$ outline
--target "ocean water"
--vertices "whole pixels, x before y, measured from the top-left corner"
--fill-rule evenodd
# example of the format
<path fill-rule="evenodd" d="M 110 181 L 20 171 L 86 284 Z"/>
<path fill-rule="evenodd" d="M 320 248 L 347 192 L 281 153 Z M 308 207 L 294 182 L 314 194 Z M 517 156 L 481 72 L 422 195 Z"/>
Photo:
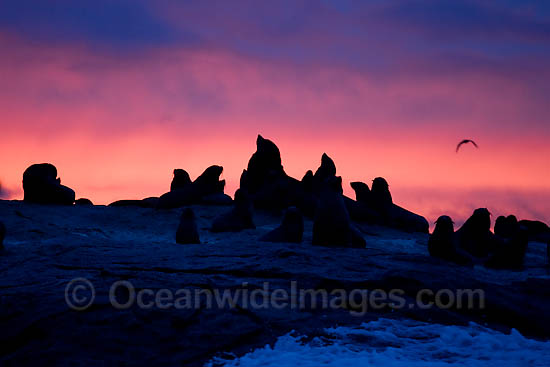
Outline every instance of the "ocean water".
<path fill-rule="evenodd" d="M 332 366 L 336 367 L 353 366 L 467 366 L 550 366 L 550 343 L 525 338 L 514 329 L 508 334 L 503 333 L 472 323 L 467 326 L 450 326 L 438 324 L 431 324 L 408 320 L 379 319 L 354 328 L 342 327 L 326 329 L 326 336 L 311 339 L 292 333 L 280 337 L 272 348 L 268 345 L 235 359 L 216 357 L 205 366 L 240 366 L 244 367 L 263 366 Z"/>

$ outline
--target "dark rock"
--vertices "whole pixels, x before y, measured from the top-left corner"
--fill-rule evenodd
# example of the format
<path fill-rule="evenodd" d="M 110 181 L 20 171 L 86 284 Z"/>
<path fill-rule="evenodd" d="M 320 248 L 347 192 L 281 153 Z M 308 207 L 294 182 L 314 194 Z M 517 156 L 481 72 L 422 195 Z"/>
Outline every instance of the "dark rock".
<path fill-rule="evenodd" d="M 4 240 L 6 235 L 6 228 L 4 224 L 5 223 L 0 222 L 0 250 L 4 248 L 3 243 Z"/>
<path fill-rule="evenodd" d="M 93 205 L 92 201 L 86 198 L 82 198 L 75 200 L 75 205 L 84 206 L 93 206 Z"/>
<path fill-rule="evenodd" d="M 280 226 L 260 237 L 259 241 L 270 242 L 278 242 L 301 243 L 304 229 L 304 221 L 301 213 L 296 207 L 289 207 L 286 211 L 282 222 Z"/>
<path fill-rule="evenodd" d="M 23 178 L 24 201 L 33 203 L 46 204 L 73 205 L 75 198 L 75 192 L 71 189 L 65 186 L 61 185 L 61 180 L 57 176 L 57 171 L 56 167 L 49 163 L 33 164 L 24 171 Z"/>
<path fill-rule="evenodd" d="M 141 200 L 141 205 L 142 207 L 151 208 L 155 208 L 158 206 L 159 198 L 160 197 L 149 197 Z"/>
<path fill-rule="evenodd" d="M 233 200 L 229 195 L 222 193 L 216 193 L 214 194 L 206 195 L 201 198 L 201 204 L 208 205 L 222 205 L 220 206 L 228 205 L 232 205 L 233 201 Z"/>
<path fill-rule="evenodd" d="M 365 239 L 361 232 L 356 228 L 354 226 L 350 225 L 351 239 L 351 246 L 349 247 L 358 248 L 365 248 L 367 244 Z"/>
<path fill-rule="evenodd" d="M 150 197 L 140 200 L 120 200 L 113 202 L 108 205 L 110 207 L 117 207 L 134 206 L 144 208 L 153 208 L 157 207 L 158 202 L 159 198 L 155 197 Z"/>
<path fill-rule="evenodd" d="M 182 213 L 176 234 L 176 242 L 179 244 L 200 244 L 200 239 L 198 229 L 196 224 L 194 212 L 191 208 L 185 208 Z"/>

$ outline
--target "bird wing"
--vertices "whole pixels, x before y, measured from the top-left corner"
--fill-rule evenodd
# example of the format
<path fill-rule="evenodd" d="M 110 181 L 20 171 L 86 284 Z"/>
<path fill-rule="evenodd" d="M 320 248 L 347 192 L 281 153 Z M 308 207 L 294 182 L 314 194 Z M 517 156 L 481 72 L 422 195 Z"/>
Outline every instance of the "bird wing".
<path fill-rule="evenodd" d="M 458 144 L 456 148 L 456 152 L 458 152 L 460 148 L 463 144 L 472 143 L 476 148 L 480 148 L 478 146 L 473 140 L 469 139 L 464 139 Z"/>
<path fill-rule="evenodd" d="M 460 148 L 463 144 L 467 143 L 467 140 L 462 140 L 462 141 L 458 143 L 456 148 L 456 152 L 458 152 Z"/>

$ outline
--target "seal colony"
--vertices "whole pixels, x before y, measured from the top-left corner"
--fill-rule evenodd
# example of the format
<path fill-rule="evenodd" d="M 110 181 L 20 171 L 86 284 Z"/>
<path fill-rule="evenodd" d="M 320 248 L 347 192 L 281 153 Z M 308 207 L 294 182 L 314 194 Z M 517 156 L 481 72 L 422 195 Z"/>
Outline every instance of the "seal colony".
<path fill-rule="evenodd" d="M 188 206 L 197 204 L 232 206 L 227 211 L 212 220 L 209 230 L 216 233 L 241 231 L 255 228 L 254 211 L 259 209 L 284 214 L 280 226 L 260 236 L 259 240 L 265 242 L 278 242 L 301 243 L 304 235 L 304 216 L 313 220 L 312 244 L 321 246 L 365 248 L 367 243 L 355 224 L 362 223 L 384 226 L 408 232 L 429 233 L 429 222 L 423 217 L 394 204 L 387 179 L 380 177 L 374 178 L 371 187 L 360 181 L 352 182 L 351 186 L 355 193 L 355 200 L 343 195 L 342 178 L 338 176 L 335 162 L 326 153 L 322 153 L 320 165 L 315 171 L 309 169 L 300 180 L 288 176 L 284 170 L 279 149 L 275 143 L 258 135 L 256 142 L 256 149 L 242 173 L 239 186 L 234 199 L 224 193 L 225 180 L 219 180 L 224 168 L 218 165 L 211 165 L 193 181 L 185 169 L 174 168 L 170 190 L 159 197 L 151 197 L 140 200 L 117 200 L 108 206 L 136 206 L 160 210 L 184 207 L 176 233 L 176 242 L 180 244 L 201 244 L 194 213 Z M 485 207 L 475 210 L 470 218 L 455 232 L 452 218 L 444 215 L 437 219 L 435 229 L 429 238 L 427 250 L 432 257 L 462 265 L 483 264 L 490 268 L 521 269 L 529 240 L 547 243 L 550 257 L 550 228 L 544 223 L 537 221 L 519 220 L 513 215 L 496 218 L 495 233 L 491 232 L 491 214 Z M 90 206 L 94 204 L 88 199 L 76 199 L 74 190 L 62 185 L 54 165 L 47 163 L 31 165 L 23 174 L 24 201 L 29 203 Z M 5 226 L 0 225 L 0 249 L 6 232 Z"/>

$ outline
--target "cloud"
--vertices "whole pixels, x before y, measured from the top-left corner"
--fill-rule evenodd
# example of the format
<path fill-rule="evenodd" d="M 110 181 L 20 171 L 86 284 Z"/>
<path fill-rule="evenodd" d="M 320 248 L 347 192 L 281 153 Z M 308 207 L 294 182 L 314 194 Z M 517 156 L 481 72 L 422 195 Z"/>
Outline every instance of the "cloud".
<path fill-rule="evenodd" d="M 7 143 L 0 146 L 0 166 L 6 169 L 5 184 L 19 188 L 21 172 L 32 162 L 47 160 L 54 162 L 77 192 L 102 202 L 128 195 L 138 198 L 163 192 L 174 168 L 180 166 L 198 173 L 208 164 L 223 162 L 229 183 L 236 181 L 254 147 L 252 142 L 258 132 L 276 140 L 286 158 L 285 169 L 297 177 L 317 165 L 321 153 L 326 149 L 337 161 L 339 172 L 346 177 L 361 180 L 384 174 L 397 188 L 412 184 L 429 187 L 548 187 L 549 179 L 542 168 L 547 167 L 550 105 L 550 46 L 538 40 L 545 35 L 548 13 L 543 5 L 525 8 L 514 2 L 499 2 L 498 8 L 488 2 L 378 1 L 362 2 L 346 1 L 227 2 L 185 1 L 58 1 L 53 6 L 39 1 L 4 1 L 0 7 L 0 127 Z M 483 146 L 475 155 L 453 154 L 457 141 L 470 136 Z M 486 31 L 484 18 L 493 27 Z"/>
<path fill-rule="evenodd" d="M 176 43 L 180 45 L 198 43 L 197 34 L 179 29 L 175 29 L 161 19 L 154 16 L 154 12 L 149 8 L 149 2 L 136 0 L 119 0 L 115 1 L 95 0 L 74 1 L 70 0 L 57 0 L 53 3 L 36 0 L 5 0 L 0 6 L 0 29 L 35 43 L 39 42 L 54 43 L 81 42 L 94 45 L 101 45 L 111 47 L 115 50 L 119 48 L 125 49 L 140 46 L 158 45 Z"/>
<path fill-rule="evenodd" d="M 519 41 L 537 42 L 546 44 L 550 34 L 550 5 L 535 1 L 501 1 L 497 2 L 462 0 L 439 1 L 435 0 L 418 0 L 416 1 L 397 1 L 389 2 L 375 14 L 388 21 L 393 25 L 414 32 L 421 32 L 429 37 L 439 39 L 446 43 L 458 40 L 466 40 L 470 41 L 491 40 L 500 42 Z"/>

